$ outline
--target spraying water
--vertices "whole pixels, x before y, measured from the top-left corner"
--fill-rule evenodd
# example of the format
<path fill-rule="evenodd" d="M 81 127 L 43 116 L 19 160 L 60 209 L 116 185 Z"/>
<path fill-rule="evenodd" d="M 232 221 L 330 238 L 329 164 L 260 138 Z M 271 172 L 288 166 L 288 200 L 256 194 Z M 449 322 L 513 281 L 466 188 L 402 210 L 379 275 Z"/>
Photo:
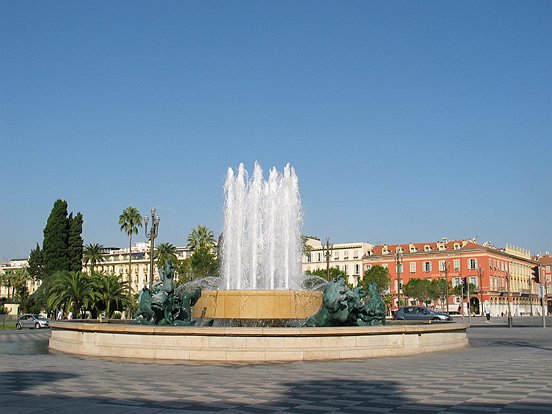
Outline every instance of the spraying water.
<path fill-rule="evenodd" d="M 293 168 L 288 163 L 281 174 L 274 168 L 270 170 L 268 181 L 264 180 L 262 168 L 255 162 L 253 175 L 250 179 L 242 163 L 236 173 L 229 167 L 225 184 L 225 199 L 222 256 L 222 275 L 224 288 L 229 289 L 256 290 L 276 290 L 299 289 L 303 280 L 301 269 L 302 246 L 301 237 L 302 212 L 297 177 Z"/>

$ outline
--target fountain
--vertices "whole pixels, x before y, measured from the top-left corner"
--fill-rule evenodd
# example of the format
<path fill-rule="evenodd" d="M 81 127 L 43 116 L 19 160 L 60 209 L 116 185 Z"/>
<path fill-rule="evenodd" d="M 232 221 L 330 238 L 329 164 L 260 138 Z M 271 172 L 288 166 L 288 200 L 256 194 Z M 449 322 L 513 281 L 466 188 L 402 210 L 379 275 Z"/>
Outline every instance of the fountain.
<path fill-rule="evenodd" d="M 241 163 L 236 174 L 229 168 L 225 186 L 225 219 L 222 249 L 223 276 L 218 279 L 218 289 L 202 291 L 198 301 L 193 294 L 187 295 L 175 290 L 174 295 L 179 298 L 179 313 L 188 317 L 192 305 L 194 318 L 211 318 L 215 320 L 253 321 L 303 320 L 309 327 L 274 327 L 271 323 L 241 326 L 224 324 L 217 326 L 170 326 L 100 323 L 93 321 L 53 321 L 49 345 L 51 351 L 90 356 L 147 360 L 199 361 L 249 361 L 256 362 L 341 359 L 407 355 L 442 350 L 458 349 L 467 346 L 466 324 L 446 324 L 311 327 L 319 326 L 319 322 L 339 323 L 351 314 L 341 315 L 342 305 L 327 313 L 321 306 L 323 292 L 302 290 L 300 228 L 302 219 L 297 177 L 292 167 L 287 164 L 282 174 L 272 169 L 266 182 L 263 178 L 261 167 L 256 163 L 251 180 Z M 349 307 L 351 297 L 345 287 L 336 282 L 332 286 Z M 373 321 L 373 316 L 363 313 L 363 306 L 354 308 L 368 325 Z M 145 295 L 144 302 L 154 304 L 155 295 L 149 298 Z M 324 303 L 337 297 L 327 297 L 324 293 Z M 189 319 L 183 318 L 179 324 L 186 325 Z M 162 289 L 172 293 L 169 284 Z"/>
<path fill-rule="evenodd" d="M 288 163 L 281 174 L 274 167 L 270 171 L 268 180 L 264 179 L 261 166 L 256 162 L 251 179 L 242 163 L 235 172 L 229 167 L 224 187 L 225 198 L 223 240 L 221 252 L 222 260 L 222 272 L 219 290 L 202 292 L 202 296 L 194 307 L 194 317 L 214 318 L 218 321 L 230 320 L 234 323 L 259 323 L 265 326 L 269 320 L 273 324 L 280 324 L 284 321 L 302 320 L 314 313 L 319 309 L 322 293 L 315 291 L 306 291 L 303 287 L 304 278 L 301 271 L 302 248 L 301 235 L 302 213 L 297 174 Z"/>

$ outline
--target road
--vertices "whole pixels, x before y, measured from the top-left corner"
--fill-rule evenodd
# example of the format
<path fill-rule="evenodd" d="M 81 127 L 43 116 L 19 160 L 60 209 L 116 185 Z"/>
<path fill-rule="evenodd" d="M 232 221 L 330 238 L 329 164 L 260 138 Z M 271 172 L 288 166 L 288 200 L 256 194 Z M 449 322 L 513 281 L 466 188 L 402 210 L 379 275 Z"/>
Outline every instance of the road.
<path fill-rule="evenodd" d="M 508 328 L 504 320 L 493 318 L 489 324 L 480 318 L 473 318 L 473 325 L 468 331 L 470 346 L 461 350 L 406 357 L 322 362 L 299 362 L 249 365 L 243 364 L 178 364 L 130 363 L 121 361 L 84 358 L 48 353 L 47 342 L 50 334 L 48 330 L 0 331 L 0 412 L 5 413 L 47 413 L 52 412 L 75 413 L 204 413 L 208 412 L 231 413 L 331 413 L 387 412 L 398 413 L 552 413 L 552 329 L 539 327 L 540 318 L 516 318 L 514 328 Z"/>

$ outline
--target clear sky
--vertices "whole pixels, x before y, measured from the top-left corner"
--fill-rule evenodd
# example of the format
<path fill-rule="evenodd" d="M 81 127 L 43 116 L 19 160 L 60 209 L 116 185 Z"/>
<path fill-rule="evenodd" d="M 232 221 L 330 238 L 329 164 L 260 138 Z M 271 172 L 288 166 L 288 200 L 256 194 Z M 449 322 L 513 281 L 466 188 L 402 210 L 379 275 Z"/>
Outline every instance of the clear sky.
<path fill-rule="evenodd" d="M 128 238 L 119 230 L 118 216 L 130 205 L 147 214 L 155 206 L 161 218 L 158 241 L 183 246 L 191 229 L 201 223 L 219 234 L 223 225 L 223 187 L 227 169 L 243 162 L 251 174 L 255 160 L 266 170 L 292 163 L 299 178 L 304 211 L 304 233 L 339 242 L 403 243 L 474 237 L 501 246 L 510 243 L 537 252 L 552 251 L 552 1 L 175 1 L 5 1 L 0 1 L 0 187 L 0 260 L 26 257 L 37 242 L 42 243 L 44 226 L 56 198 L 67 200 L 70 211 L 84 214 L 84 242 L 126 247 Z M 146 240 L 142 231 L 136 241 Z"/>

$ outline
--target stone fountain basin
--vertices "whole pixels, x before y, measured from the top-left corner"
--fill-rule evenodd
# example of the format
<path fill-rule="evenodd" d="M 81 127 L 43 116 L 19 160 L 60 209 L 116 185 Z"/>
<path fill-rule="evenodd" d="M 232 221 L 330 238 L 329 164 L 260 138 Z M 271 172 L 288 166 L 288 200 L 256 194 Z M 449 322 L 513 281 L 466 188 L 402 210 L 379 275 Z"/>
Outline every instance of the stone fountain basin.
<path fill-rule="evenodd" d="M 193 315 L 195 319 L 205 318 L 220 319 L 244 319 L 267 320 L 290 320 L 305 319 L 318 311 L 322 300 L 322 291 L 292 290 L 204 290 L 193 308 Z"/>
<path fill-rule="evenodd" d="M 391 325 L 372 327 L 292 328 L 196 327 L 150 326 L 69 321 L 53 321 L 49 346 L 51 351 L 85 356 L 137 360 L 148 362 L 171 361 L 175 363 L 187 361 L 236 362 L 259 362 L 327 360 L 380 357 L 392 357 L 463 348 L 468 345 L 466 330 L 469 325 L 458 323 L 440 323 L 417 325 Z"/>

